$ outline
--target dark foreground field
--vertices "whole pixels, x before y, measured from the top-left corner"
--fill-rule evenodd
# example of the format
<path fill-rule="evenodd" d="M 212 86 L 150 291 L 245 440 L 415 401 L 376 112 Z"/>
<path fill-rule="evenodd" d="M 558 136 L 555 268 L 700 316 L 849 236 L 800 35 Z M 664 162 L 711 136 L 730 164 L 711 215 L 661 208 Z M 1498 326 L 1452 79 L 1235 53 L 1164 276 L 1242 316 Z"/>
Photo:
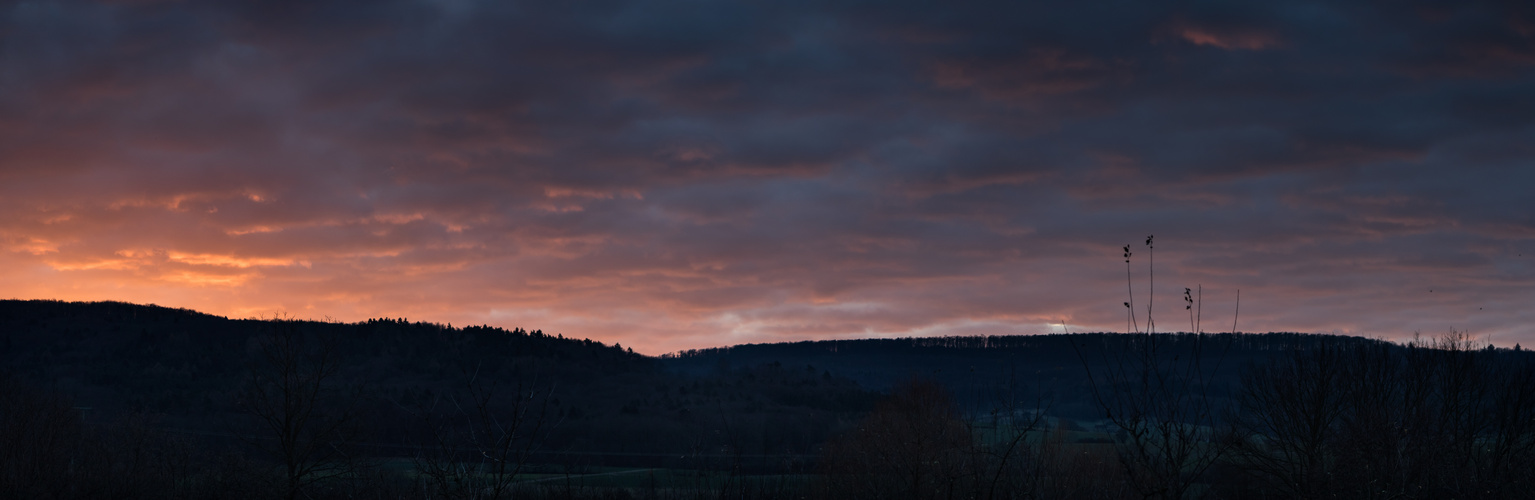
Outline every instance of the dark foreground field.
<path fill-rule="evenodd" d="M 618 346 L 518 329 L 459 327 L 386 319 L 353 324 L 272 320 L 232 320 L 181 310 L 116 303 L 4 301 L 0 303 L 0 498 L 1519 498 L 1527 498 L 1535 475 L 1535 357 L 1522 349 L 1495 349 L 1454 334 L 1403 345 L 1350 337 L 1285 334 L 1109 334 L 846 341 L 740 346 L 648 358 Z"/>

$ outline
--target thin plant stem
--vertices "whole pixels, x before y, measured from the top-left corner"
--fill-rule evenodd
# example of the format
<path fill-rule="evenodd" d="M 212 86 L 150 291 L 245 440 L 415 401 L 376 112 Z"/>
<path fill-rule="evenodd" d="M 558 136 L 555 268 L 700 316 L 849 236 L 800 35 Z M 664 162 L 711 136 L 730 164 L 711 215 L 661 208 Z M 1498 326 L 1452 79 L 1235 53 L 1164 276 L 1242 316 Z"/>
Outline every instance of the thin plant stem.
<path fill-rule="evenodd" d="M 1134 314 L 1133 299 L 1133 289 L 1131 275 L 1130 257 L 1131 255 L 1129 244 L 1124 246 L 1124 256 L 1126 265 L 1127 281 L 1127 292 L 1129 296 L 1129 301 L 1125 303 L 1128 313 L 1128 319 L 1131 323 L 1127 323 L 1127 328 L 1133 327 L 1129 332 L 1139 332 L 1139 326 Z"/>
<path fill-rule="evenodd" d="M 1237 292 L 1236 304 L 1233 321 L 1232 334 L 1236 333 L 1237 329 L 1237 320 L 1239 316 L 1240 308 L 1240 289 L 1238 289 Z"/>
<path fill-rule="evenodd" d="M 1150 252 L 1148 263 L 1149 280 L 1148 301 L 1148 334 L 1154 333 L 1153 307 L 1154 299 L 1154 248 L 1152 236 L 1148 236 L 1146 243 Z"/>
<path fill-rule="evenodd" d="M 1129 265 L 1127 262 L 1127 290 L 1129 294 L 1130 302 L 1128 308 L 1133 327 L 1132 332 L 1139 332 L 1138 320 L 1135 317 L 1133 303 L 1133 288 L 1131 282 L 1131 274 Z"/>
<path fill-rule="evenodd" d="M 1193 300 L 1191 296 L 1191 289 L 1186 288 L 1185 293 L 1186 311 L 1188 311 L 1190 322 L 1190 332 L 1198 334 L 1195 321 L 1193 309 Z"/>

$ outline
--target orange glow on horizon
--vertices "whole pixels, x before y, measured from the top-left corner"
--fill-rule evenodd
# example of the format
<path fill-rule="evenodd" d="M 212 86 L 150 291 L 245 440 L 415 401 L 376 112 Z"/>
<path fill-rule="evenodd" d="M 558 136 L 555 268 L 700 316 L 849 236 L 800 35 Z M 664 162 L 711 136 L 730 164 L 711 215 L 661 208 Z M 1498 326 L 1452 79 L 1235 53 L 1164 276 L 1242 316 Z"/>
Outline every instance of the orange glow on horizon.
<path fill-rule="evenodd" d="M 219 2 L 47 2 L 0 18 L 0 294 L 23 298 L 152 303 L 238 317 L 281 315 L 354 321 L 383 317 L 532 329 L 623 344 L 648 353 L 740 343 L 877 336 L 1030 334 L 1127 330 L 1122 303 L 1154 297 L 1158 325 L 1186 324 L 1182 290 L 1204 287 L 1204 325 L 1231 322 L 1236 290 L 1243 290 L 1239 331 L 1350 332 L 1395 339 L 1458 329 L 1504 344 L 1535 344 L 1535 220 L 1531 216 L 1535 56 L 1526 15 L 1473 2 L 1433 16 L 1383 3 L 1340 8 L 1275 2 L 1217 6 L 1150 3 L 1107 11 L 1084 2 L 944 5 L 940 12 L 916 4 L 842 5 L 807 10 L 793 2 L 680 4 L 633 10 L 622 4 L 560 2 L 546 9 L 511 9 L 502 2 L 359 3 L 339 17 L 330 9 L 279 9 L 262 16 Z M 1158 234 L 1153 284 L 1149 249 L 1138 245 L 1127 275 L 1121 247 Z"/>

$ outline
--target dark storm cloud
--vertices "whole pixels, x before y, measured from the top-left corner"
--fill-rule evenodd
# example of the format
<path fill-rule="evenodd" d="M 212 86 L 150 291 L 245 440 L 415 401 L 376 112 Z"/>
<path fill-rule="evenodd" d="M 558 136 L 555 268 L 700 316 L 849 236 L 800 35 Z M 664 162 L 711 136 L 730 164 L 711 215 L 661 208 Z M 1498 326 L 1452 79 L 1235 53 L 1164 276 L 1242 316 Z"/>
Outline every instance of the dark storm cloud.
<path fill-rule="evenodd" d="M 1204 283 L 1213 310 L 1226 310 L 1241 287 L 1244 330 L 1336 331 L 1390 337 L 1464 329 L 1505 342 L 1534 340 L 1523 298 L 1535 293 L 1535 164 L 1535 10 L 1526 3 L 972 3 L 937 7 L 915 2 L 536 2 L 428 0 L 385 2 L 18 2 L 0 9 L 0 236 L 9 250 L 2 279 L 19 296 L 152 301 L 234 315 L 385 316 L 524 326 L 618 341 L 652 351 L 736 342 L 836 336 L 1014 333 L 1120 328 L 1124 287 L 1119 246 L 1133 241 L 1138 297 L 1146 294 L 1144 234 L 1158 234 L 1158 296 L 1173 308 L 1182 287 Z"/>

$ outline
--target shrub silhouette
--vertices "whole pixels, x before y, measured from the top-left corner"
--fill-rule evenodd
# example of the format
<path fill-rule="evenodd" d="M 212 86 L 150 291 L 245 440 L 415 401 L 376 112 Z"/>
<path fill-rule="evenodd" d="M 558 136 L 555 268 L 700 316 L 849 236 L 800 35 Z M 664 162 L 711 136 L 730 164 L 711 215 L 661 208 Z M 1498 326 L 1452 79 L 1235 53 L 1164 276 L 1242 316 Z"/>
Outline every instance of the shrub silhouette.
<path fill-rule="evenodd" d="M 948 393 L 937 383 L 915 380 L 902 385 L 890 398 L 883 402 L 852 431 L 829 445 L 823 461 L 827 475 L 827 492 L 833 498 L 903 498 L 916 499 L 973 497 L 976 475 L 978 470 L 971 432 Z"/>

